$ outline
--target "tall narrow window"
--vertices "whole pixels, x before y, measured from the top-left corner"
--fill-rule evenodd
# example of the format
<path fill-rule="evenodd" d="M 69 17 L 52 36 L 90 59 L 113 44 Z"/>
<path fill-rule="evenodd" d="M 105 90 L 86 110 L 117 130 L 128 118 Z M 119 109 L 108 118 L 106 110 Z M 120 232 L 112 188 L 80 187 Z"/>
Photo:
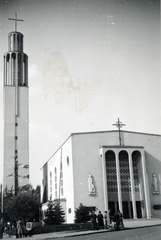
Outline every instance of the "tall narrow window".
<path fill-rule="evenodd" d="M 63 173 L 62 164 L 61 162 L 60 171 L 60 191 L 62 197 L 63 195 Z"/>
<path fill-rule="evenodd" d="M 50 200 L 52 200 L 52 172 L 50 172 Z"/>
<path fill-rule="evenodd" d="M 55 167 L 55 198 L 57 198 L 57 169 Z"/>
<path fill-rule="evenodd" d="M 19 52 L 18 57 L 18 74 L 17 72 L 18 80 L 18 85 L 21 86 L 22 86 L 22 56 Z"/>
<path fill-rule="evenodd" d="M 12 57 L 13 71 L 13 77 L 12 75 L 13 79 L 13 84 L 15 87 L 16 75 L 16 54 L 14 53 L 12 53 Z"/>

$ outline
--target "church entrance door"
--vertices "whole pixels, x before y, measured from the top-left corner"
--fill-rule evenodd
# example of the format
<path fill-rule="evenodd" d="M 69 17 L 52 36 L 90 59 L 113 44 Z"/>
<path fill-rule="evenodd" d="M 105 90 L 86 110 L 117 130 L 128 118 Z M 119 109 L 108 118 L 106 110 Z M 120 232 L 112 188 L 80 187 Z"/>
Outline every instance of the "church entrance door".
<path fill-rule="evenodd" d="M 137 218 L 142 218 L 142 214 L 141 205 L 141 201 L 136 201 L 136 206 L 137 214 Z"/>
<path fill-rule="evenodd" d="M 129 213 L 128 201 L 123 201 L 122 204 L 123 209 L 123 213 L 124 219 L 129 219 L 130 218 Z"/>

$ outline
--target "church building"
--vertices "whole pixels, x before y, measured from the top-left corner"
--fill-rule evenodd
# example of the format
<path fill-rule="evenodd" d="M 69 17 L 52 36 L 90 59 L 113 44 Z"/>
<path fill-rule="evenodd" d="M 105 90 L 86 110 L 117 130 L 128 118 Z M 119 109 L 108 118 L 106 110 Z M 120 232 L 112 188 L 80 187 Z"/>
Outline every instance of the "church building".
<path fill-rule="evenodd" d="M 4 54 L 4 157 L 3 188 L 14 189 L 16 194 L 19 187 L 23 186 L 29 183 L 29 99 L 28 76 L 28 57 L 23 51 L 23 34 L 17 31 L 17 21 L 23 21 L 17 18 L 17 13 L 14 19 L 8 19 L 15 21 L 15 31 L 9 33 L 8 38 L 8 52 Z"/>
<path fill-rule="evenodd" d="M 47 204 L 48 200 L 59 200 L 65 212 L 66 223 L 73 223 L 75 218 L 75 211 L 81 203 L 90 209 L 103 212 L 110 209 L 114 211 L 121 210 L 125 219 L 150 218 L 161 218 L 161 135 L 157 135 L 137 132 L 124 131 L 120 130 L 93 132 L 75 133 L 71 134 L 68 138 L 43 166 L 41 170 L 41 177 L 42 181 L 41 188 L 41 193 L 42 211 L 45 212 L 47 208 Z"/>

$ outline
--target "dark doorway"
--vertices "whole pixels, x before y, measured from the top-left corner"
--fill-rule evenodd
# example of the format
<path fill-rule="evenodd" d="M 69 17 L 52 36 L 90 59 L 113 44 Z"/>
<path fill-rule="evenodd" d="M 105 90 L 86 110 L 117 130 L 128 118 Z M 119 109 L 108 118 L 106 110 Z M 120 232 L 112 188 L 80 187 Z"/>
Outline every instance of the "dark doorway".
<path fill-rule="evenodd" d="M 142 214 L 141 205 L 141 201 L 136 201 L 136 208 L 137 214 L 137 218 L 142 218 Z"/>
<path fill-rule="evenodd" d="M 108 202 L 109 208 L 112 212 L 115 212 L 115 202 L 111 201 Z"/>
<path fill-rule="evenodd" d="M 133 208 L 132 201 L 130 201 L 130 205 L 131 217 L 133 220 Z"/>
<path fill-rule="evenodd" d="M 129 214 L 128 201 L 124 201 L 122 202 L 123 210 L 123 215 L 124 219 L 129 219 Z"/>

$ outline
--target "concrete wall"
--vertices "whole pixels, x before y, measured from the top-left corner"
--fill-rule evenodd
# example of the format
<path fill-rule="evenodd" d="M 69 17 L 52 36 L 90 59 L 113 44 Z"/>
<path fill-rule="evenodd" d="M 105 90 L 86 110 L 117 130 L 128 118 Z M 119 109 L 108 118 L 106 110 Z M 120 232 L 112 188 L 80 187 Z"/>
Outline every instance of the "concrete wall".
<path fill-rule="evenodd" d="M 86 134 L 74 134 L 72 137 L 73 151 L 73 155 L 74 163 L 73 161 L 74 183 L 74 201 L 75 207 L 78 207 L 80 203 L 90 207 L 95 206 L 99 210 L 103 212 L 105 211 L 104 206 L 103 180 L 102 163 L 102 159 L 100 155 L 100 150 L 99 148 L 101 144 L 108 144 L 109 142 L 108 133 L 96 133 L 90 134 Z M 96 191 L 96 195 L 89 195 L 88 186 L 88 177 L 90 173 L 93 178 Z M 116 139 L 116 133 L 114 133 L 113 139 L 117 140 Z M 112 143 L 115 144 L 114 140 Z"/>
<path fill-rule="evenodd" d="M 29 174 L 29 169 L 23 168 L 24 165 L 29 164 L 29 117 L 28 94 L 28 87 L 18 87 L 19 95 L 18 99 L 19 103 L 18 108 L 19 106 L 19 115 L 16 120 L 19 125 L 15 126 L 15 87 L 11 86 L 5 86 L 4 89 L 4 187 L 7 185 L 9 189 L 14 185 L 14 177 L 6 177 L 13 173 L 14 175 L 14 163 L 15 149 L 19 150 L 18 151 L 18 162 L 21 164 L 19 168 L 18 175 L 20 175 L 19 180 L 19 186 L 25 185 L 29 183 L 29 179 L 24 177 Z M 15 136 L 17 136 L 17 140 L 15 140 Z"/>

